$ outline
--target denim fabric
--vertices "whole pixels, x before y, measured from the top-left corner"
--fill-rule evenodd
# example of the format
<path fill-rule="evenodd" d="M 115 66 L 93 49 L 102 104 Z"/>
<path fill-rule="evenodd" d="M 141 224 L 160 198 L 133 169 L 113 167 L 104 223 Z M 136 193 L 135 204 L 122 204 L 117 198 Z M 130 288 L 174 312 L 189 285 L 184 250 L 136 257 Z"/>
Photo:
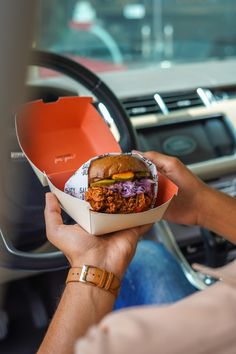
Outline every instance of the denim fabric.
<path fill-rule="evenodd" d="M 134 258 L 129 266 L 122 282 L 120 293 L 115 304 L 114 309 L 118 309 L 132 306 L 148 304 L 165 304 L 172 303 L 195 292 L 196 290 L 189 282 L 186 278 L 180 266 L 173 256 L 171 255 L 161 243 L 145 240 L 138 242 L 137 250 Z"/>

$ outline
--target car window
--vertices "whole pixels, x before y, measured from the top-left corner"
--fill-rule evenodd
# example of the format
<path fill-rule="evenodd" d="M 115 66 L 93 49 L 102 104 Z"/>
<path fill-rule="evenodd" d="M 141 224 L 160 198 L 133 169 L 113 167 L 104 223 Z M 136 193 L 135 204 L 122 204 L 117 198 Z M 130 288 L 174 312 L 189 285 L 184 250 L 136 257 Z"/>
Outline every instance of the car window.
<path fill-rule="evenodd" d="M 67 0 L 40 0 L 37 15 L 37 22 L 35 32 L 34 47 L 47 50 L 70 56 L 96 72 L 113 71 L 160 64 L 160 66 L 170 66 L 179 63 L 204 61 L 217 58 L 222 60 L 236 55 L 235 37 L 236 33 L 235 21 L 236 7 L 234 0 L 147 0 L 136 1 L 132 0 L 93 0 L 87 1 Z"/>

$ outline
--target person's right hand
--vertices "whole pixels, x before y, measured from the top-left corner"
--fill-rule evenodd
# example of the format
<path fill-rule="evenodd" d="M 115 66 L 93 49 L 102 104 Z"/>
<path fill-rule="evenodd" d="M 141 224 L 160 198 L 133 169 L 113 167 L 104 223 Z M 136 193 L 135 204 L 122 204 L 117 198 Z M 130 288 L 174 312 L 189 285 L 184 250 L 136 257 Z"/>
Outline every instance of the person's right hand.
<path fill-rule="evenodd" d="M 134 255 L 138 239 L 150 229 L 151 225 L 145 225 L 119 231 L 104 235 L 96 236 L 90 234 L 77 224 L 69 225 L 64 225 L 62 218 L 60 205 L 56 197 L 53 193 L 47 193 L 46 196 L 45 219 L 47 237 L 50 242 L 64 253 L 72 267 L 78 267 L 84 264 L 91 264 L 98 267 L 103 268 L 110 272 L 111 271 L 121 279 Z"/>
<path fill-rule="evenodd" d="M 209 187 L 205 184 L 188 169 L 179 159 L 152 151 L 146 153 L 142 153 L 142 155 L 152 161 L 156 165 L 159 172 L 171 180 L 179 187 L 178 194 L 172 201 L 164 216 L 164 219 L 176 223 L 190 225 L 200 224 L 200 221 L 202 217 L 201 212 L 204 200 L 207 200 L 207 195 L 209 191 Z"/>

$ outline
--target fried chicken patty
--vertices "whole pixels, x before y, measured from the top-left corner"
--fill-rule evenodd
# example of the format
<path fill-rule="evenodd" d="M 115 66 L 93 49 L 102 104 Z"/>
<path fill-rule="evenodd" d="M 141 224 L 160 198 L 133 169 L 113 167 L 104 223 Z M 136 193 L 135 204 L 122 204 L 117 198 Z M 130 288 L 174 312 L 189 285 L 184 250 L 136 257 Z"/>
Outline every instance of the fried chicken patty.
<path fill-rule="evenodd" d="M 133 196 L 125 198 L 118 193 L 111 190 L 105 187 L 90 187 L 86 193 L 85 196 L 86 201 L 89 202 L 94 211 L 108 213 L 128 213 L 141 212 L 146 210 L 150 208 L 152 202 L 151 198 L 147 195 L 143 193 Z"/>

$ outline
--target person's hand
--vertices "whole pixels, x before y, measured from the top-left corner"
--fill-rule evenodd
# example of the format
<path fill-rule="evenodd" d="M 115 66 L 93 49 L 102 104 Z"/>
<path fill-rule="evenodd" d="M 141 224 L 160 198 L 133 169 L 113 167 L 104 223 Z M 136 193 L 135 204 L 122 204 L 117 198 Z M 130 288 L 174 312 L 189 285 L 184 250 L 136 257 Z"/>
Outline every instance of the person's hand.
<path fill-rule="evenodd" d="M 152 152 L 142 153 L 142 155 L 152 161 L 156 165 L 159 172 L 171 180 L 179 187 L 178 194 L 172 201 L 164 216 L 164 219 L 176 223 L 190 225 L 200 224 L 202 207 L 204 200 L 207 200 L 206 195 L 208 192 L 209 188 L 184 165 L 179 159 L 155 152 L 151 151 Z"/>
<path fill-rule="evenodd" d="M 77 224 L 73 225 L 64 225 L 61 216 L 61 209 L 57 199 L 53 193 L 46 193 L 46 199 L 45 216 L 47 239 L 55 246 L 63 252 L 69 261 L 72 267 L 77 267 L 87 263 L 107 270 L 112 272 L 121 278 L 126 270 L 134 254 L 139 237 L 147 232 L 151 226 L 149 225 L 124 230 L 103 236 L 94 236 L 89 234 Z"/>

